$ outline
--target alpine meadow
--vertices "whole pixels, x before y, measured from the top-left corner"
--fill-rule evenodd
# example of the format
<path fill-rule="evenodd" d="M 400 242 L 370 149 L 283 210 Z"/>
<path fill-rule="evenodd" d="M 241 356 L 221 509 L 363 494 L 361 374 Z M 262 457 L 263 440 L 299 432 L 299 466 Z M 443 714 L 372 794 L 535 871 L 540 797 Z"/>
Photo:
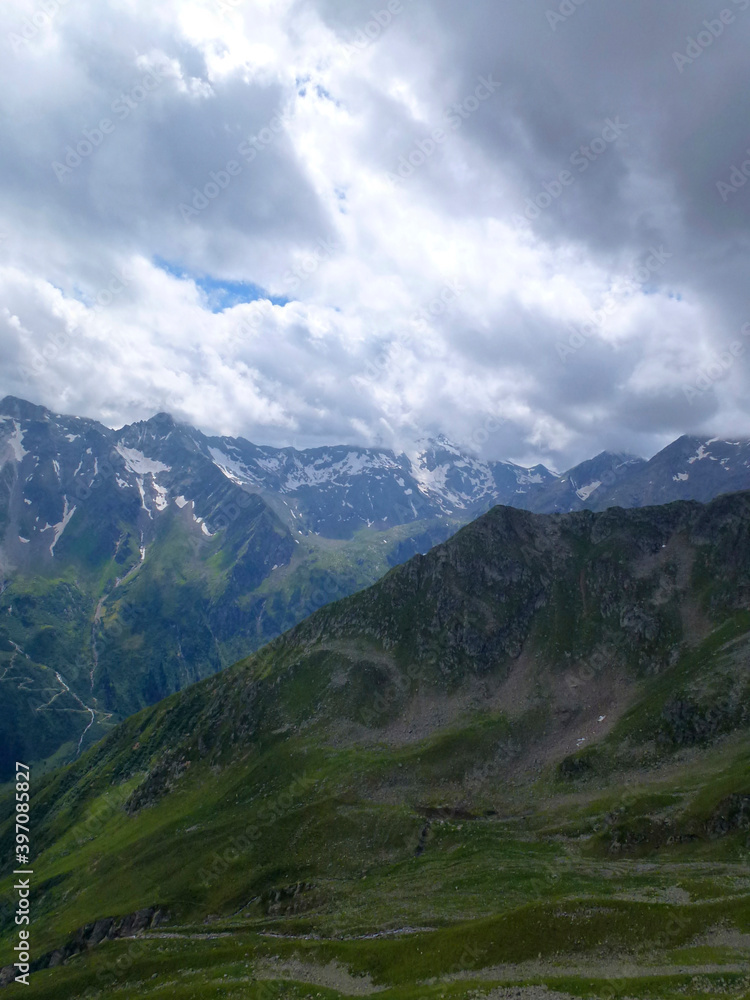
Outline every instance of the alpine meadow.
<path fill-rule="evenodd" d="M 0 999 L 89 1000 L 750 1000 L 750 165 L 748 143 L 750 0 L 675 4 L 628 0 L 8 0 L 0 8 Z"/>

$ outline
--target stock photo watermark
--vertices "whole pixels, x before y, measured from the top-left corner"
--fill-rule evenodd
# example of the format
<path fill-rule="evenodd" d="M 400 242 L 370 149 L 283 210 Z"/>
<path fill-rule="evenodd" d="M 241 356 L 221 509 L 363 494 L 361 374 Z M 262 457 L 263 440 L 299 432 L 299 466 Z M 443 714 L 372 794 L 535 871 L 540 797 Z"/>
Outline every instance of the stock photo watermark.
<path fill-rule="evenodd" d="M 616 314 L 628 296 L 641 290 L 673 255 L 662 246 L 657 249 L 653 247 L 644 263 L 637 266 L 631 274 L 618 286 L 617 291 L 609 294 L 599 309 L 592 312 L 586 320 L 577 324 L 569 324 L 570 336 L 567 341 L 558 341 L 556 348 L 558 355 L 563 363 L 567 363 L 568 359 L 575 354 L 593 337 L 599 334 L 606 320 Z"/>
<path fill-rule="evenodd" d="M 579 171 L 577 175 L 566 169 L 560 171 L 556 177 L 545 183 L 537 194 L 526 199 L 523 216 L 516 215 L 513 220 L 517 225 L 535 221 L 575 184 L 579 176 L 586 172 L 626 131 L 631 125 L 620 121 L 619 115 L 614 118 L 607 118 L 601 132 L 587 143 L 582 145 L 570 155 L 569 162 Z"/>
<path fill-rule="evenodd" d="M 73 143 L 69 143 L 63 152 L 61 160 L 52 161 L 51 166 L 60 184 L 87 159 L 95 153 L 116 130 L 117 124 L 124 121 L 164 82 L 165 76 L 152 69 L 141 77 L 141 81 L 127 92 L 122 93 L 111 104 L 110 109 L 116 120 L 105 117 L 99 120 L 95 126 L 83 129 L 80 138 Z"/>
<path fill-rule="evenodd" d="M 297 291 L 305 281 L 309 280 L 318 270 L 322 264 L 334 257 L 336 253 L 342 249 L 341 244 L 320 237 L 315 249 L 305 254 L 295 266 L 284 273 L 282 280 L 291 292 Z"/>
<path fill-rule="evenodd" d="M 185 224 L 196 218 L 212 204 L 225 191 L 229 188 L 235 178 L 241 175 L 246 167 L 253 163 L 259 154 L 268 148 L 286 129 L 288 123 L 291 119 L 291 113 L 278 109 L 258 132 L 239 143 L 236 150 L 237 158 L 230 158 L 221 168 L 211 171 L 202 186 L 193 188 L 191 201 L 181 202 L 176 206 Z"/>
<path fill-rule="evenodd" d="M 227 846 L 215 851 L 208 863 L 199 873 L 200 883 L 204 888 L 208 888 L 220 877 L 226 873 L 242 854 L 246 853 L 262 838 L 264 829 L 270 828 L 296 808 L 304 804 L 308 794 L 317 784 L 317 778 L 305 774 L 294 779 L 290 786 L 259 809 L 252 824 L 248 825 L 243 832 L 227 841 Z"/>
<path fill-rule="evenodd" d="M 672 58 L 679 72 L 684 73 L 686 67 L 694 63 L 719 38 L 723 35 L 727 27 L 736 21 L 736 14 L 730 7 L 726 7 L 719 12 L 715 18 L 703 20 L 701 27 L 694 36 L 689 36 L 686 40 L 686 47 L 684 52 L 674 51 Z M 750 5 L 750 0 L 731 0 L 732 4 L 742 12 L 746 11 Z"/>
<path fill-rule="evenodd" d="M 502 84 L 493 79 L 491 72 L 488 76 L 480 76 L 475 90 L 457 103 L 447 108 L 443 114 L 443 125 L 434 128 L 428 136 L 416 142 L 410 151 L 401 156 L 394 171 L 388 174 L 388 179 L 394 183 L 398 183 L 409 178 L 433 156 L 437 150 L 447 142 L 451 134 L 460 130 L 468 119 L 501 88 Z"/>
<path fill-rule="evenodd" d="M 557 31 L 558 26 L 571 18 L 587 0 L 562 0 L 559 6 L 556 10 L 552 9 L 548 9 L 546 13 L 548 23 L 553 32 Z"/>
<path fill-rule="evenodd" d="M 442 316 L 466 291 L 466 286 L 457 280 L 451 280 L 445 283 L 434 298 L 411 316 L 410 321 L 414 329 L 420 333 L 428 333 L 432 321 Z M 410 348 L 415 343 L 415 335 L 411 333 L 397 339 L 384 348 L 376 359 L 367 362 L 363 373 L 353 376 L 351 380 L 373 383 L 381 379 L 390 368 L 390 349 L 395 344 L 404 349 Z"/>
<path fill-rule="evenodd" d="M 9 40 L 14 53 L 28 46 L 40 33 L 50 26 L 53 19 L 62 7 L 66 6 L 71 0 L 42 0 L 33 13 L 22 22 L 17 32 L 12 32 L 9 36 Z"/>
<path fill-rule="evenodd" d="M 234 12 L 241 8 L 245 2 L 245 0 L 216 0 L 216 6 L 218 10 L 223 16 Z"/>
<path fill-rule="evenodd" d="M 414 0 L 390 0 L 384 8 L 370 11 L 370 19 L 357 30 L 343 48 L 347 59 L 360 54 L 379 39 L 399 15 L 403 13 Z"/>
<path fill-rule="evenodd" d="M 79 331 L 77 327 L 71 330 L 63 330 L 52 334 L 44 346 L 36 352 L 28 365 L 19 365 L 17 371 L 19 378 L 27 385 L 37 378 L 72 345 Z M 112 303 L 132 282 L 135 276 L 124 266 L 110 272 L 111 278 L 96 292 L 89 315 L 95 316 Z"/>
<path fill-rule="evenodd" d="M 739 164 L 734 164 L 731 166 L 729 176 L 727 180 L 718 180 L 716 184 L 719 195 L 725 204 L 736 194 L 744 188 L 750 178 L 750 146 L 745 152 L 748 158 Z"/>
<path fill-rule="evenodd" d="M 708 364 L 701 368 L 692 382 L 683 384 L 682 390 L 688 402 L 692 405 L 713 388 L 716 383 L 724 379 L 733 368 L 738 360 L 747 354 L 747 344 L 739 340 L 735 340 L 728 345 L 726 349 L 718 353 Z M 742 326 L 740 333 L 746 340 L 750 338 L 750 321 Z"/>

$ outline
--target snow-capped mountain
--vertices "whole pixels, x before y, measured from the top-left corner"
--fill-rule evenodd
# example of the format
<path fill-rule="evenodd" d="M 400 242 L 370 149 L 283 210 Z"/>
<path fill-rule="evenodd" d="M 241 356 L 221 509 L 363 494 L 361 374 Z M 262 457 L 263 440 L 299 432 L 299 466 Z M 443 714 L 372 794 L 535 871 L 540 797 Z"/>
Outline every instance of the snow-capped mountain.
<path fill-rule="evenodd" d="M 611 491 L 623 481 L 630 479 L 646 463 L 643 459 L 630 455 L 618 453 L 603 452 L 594 458 L 586 461 L 571 469 L 547 486 L 543 493 L 533 497 L 533 510 L 545 513 L 566 512 L 587 507 L 598 509 L 601 500 L 610 495 Z"/>
<path fill-rule="evenodd" d="M 274 507 L 293 528 L 333 538 L 345 538 L 361 528 L 384 528 L 442 516 L 467 519 L 495 503 L 510 504 L 555 479 L 542 465 L 528 470 L 507 462 L 484 463 L 464 454 L 444 437 L 425 441 L 410 455 L 374 448 L 360 448 L 342 445 L 298 451 L 293 448 L 260 447 L 242 438 L 208 437 L 191 428 L 175 428 L 165 437 L 162 426 L 167 416 L 154 419 L 125 429 L 123 439 L 174 465 L 178 460 L 175 449 L 179 445 L 206 458 L 230 481 L 274 501 Z"/>
<path fill-rule="evenodd" d="M 7 502 L 6 520 L 16 528 L 15 537 L 6 529 L 2 548 L 14 563 L 27 564 L 32 554 L 54 556 L 61 539 L 83 504 L 89 507 L 106 496 L 110 513 L 136 517 L 143 543 L 153 531 L 153 521 L 168 509 L 176 507 L 208 537 L 225 526 L 232 515 L 226 501 L 238 488 L 263 498 L 286 526 L 296 534 L 312 532 L 330 538 L 347 538 L 360 528 L 383 528 L 441 517 L 468 519 L 492 504 L 522 502 L 555 479 L 545 467 L 526 469 L 504 462 L 484 463 L 465 455 L 443 437 L 409 456 L 384 450 L 339 446 L 299 451 L 258 446 L 241 438 L 207 437 L 194 428 L 178 425 L 166 414 L 113 431 L 94 421 L 54 414 L 20 400 L 8 398 L 0 402 L 0 464 L 17 470 L 18 481 Z"/>
<path fill-rule="evenodd" d="M 597 509 L 607 506 L 637 507 L 665 503 L 680 499 L 706 502 L 720 494 L 750 489 L 750 440 L 726 440 L 715 438 L 706 439 L 693 436 L 683 436 L 665 448 L 646 463 L 641 463 L 620 478 L 596 499 Z"/>
<path fill-rule="evenodd" d="M 422 440 L 407 454 L 348 446 L 334 446 L 303 451 L 258 446 L 242 438 L 210 437 L 163 414 L 113 431 L 92 420 L 55 414 L 10 396 L 0 403 L 0 465 L 3 469 L 2 549 L 5 559 L 21 567 L 44 556 L 54 559 L 66 534 L 75 536 L 81 509 L 105 511 L 110 545 L 118 545 L 117 516 L 138 524 L 138 553 L 147 545 L 156 521 L 168 509 L 205 537 L 243 522 L 248 493 L 295 538 L 312 533 L 335 539 L 348 539 L 361 528 L 385 529 L 433 519 L 467 520 L 497 503 L 544 512 L 662 503 L 675 499 L 707 500 L 720 493 L 750 487 L 750 442 L 683 437 L 647 462 L 635 456 L 605 452 L 557 477 L 542 465 L 526 469 L 508 462 L 484 462 L 466 454 L 444 437 Z"/>
<path fill-rule="evenodd" d="M 454 515 L 478 511 L 482 507 L 500 503 L 509 506 L 526 506 L 529 500 L 555 481 L 555 475 L 542 465 L 526 469 L 512 463 L 498 461 L 485 463 L 464 453 L 441 434 L 437 439 L 419 441 L 417 447 L 409 456 L 410 472 L 420 491 L 446 514 Z"/>
<path fill-rule="evenodd" d="M 114 431 L 92 420 L 58 414 L 10 396 L 0 404 L 0 695 L 13 701 L 14 734 L 0 736 L 25 753 L 20 734 L 27 734 L 36 758 L 54 753 L 63 745 L 73 755 L 115 720 L 237 660 L 330 602 L 373 583 L 391 567 L 433 547 L 490 506 L 501 504 L 540 511 L 643 505 L 681 499 L 707 500 L 723 492 L 750 488 L 750 442 L 681 438 L 649 461 L 605 453 L 559 476 L 540 466 L 526 469 L 507 462 L 481 462 L 442 437 L 420 442 L 407 454 L 342 445 L 303 451 L 258 446 L 241 438 L 210 437 L 163 414 Z"/>

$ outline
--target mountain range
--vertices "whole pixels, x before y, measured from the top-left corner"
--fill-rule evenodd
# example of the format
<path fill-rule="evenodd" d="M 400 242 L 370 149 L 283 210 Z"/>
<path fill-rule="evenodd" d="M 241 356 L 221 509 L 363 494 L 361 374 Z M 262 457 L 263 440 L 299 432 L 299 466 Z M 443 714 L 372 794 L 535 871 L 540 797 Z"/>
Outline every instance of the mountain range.
<path fill-rule="evenodd" d="M 34 835 L 32 997 L 354 997 L 382 992 L 394 1000 L 490 997 L 559 1000 L 621 996 L 666 1000 L 747 996 L 750 931 L 750 493 L 735 493 L 711 501 L 545 515 L 498 505 L 425 555 L 416 555 L 371 587 L 323 608 L 248 658 L 128 718 L 72 764 L 34 780 L 31 801 Z M 0 909 L 1 978 L 12 979 L 13 909 Z M 0 796 L 0 857 L 13 857 L 13 798 Z M 0 893 L 9 893 L 14 877 L 5 864 Z"/>
<path fill-rule="evenodd" d="M 123 717 L 235 662 L 304 619 L 318 608 L 372 584 L 392 567 L 446 539 L 458 528 L 496 504 L 543 512 L 633 507 L 682 499 L 708 500 L 724 492 L 750 487 L 750 442 L 681 438 L 649 461 L 606 452 L 559 476 L 540 465 L 527 469 L 509 462 L 483 462 L 442 438 L 423 442 L 409 454 L 341 445 L 301 451 L 254 445 L 241 438 L 209 437 L 163 413 L 115 431 L 93 420 L 61 415 L 11 396 L 0 401 L 0 681 L 9 710 L 0 722 L 0 780 L 18 758 L 55 764 L 71 759 Z"/>

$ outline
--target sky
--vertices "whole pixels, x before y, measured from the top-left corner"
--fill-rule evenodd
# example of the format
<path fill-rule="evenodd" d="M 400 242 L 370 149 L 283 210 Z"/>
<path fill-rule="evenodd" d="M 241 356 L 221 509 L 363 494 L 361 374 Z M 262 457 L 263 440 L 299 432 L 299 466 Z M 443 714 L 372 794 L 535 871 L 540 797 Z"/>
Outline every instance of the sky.
<path fill-rule="evenodd" d="M 565 467 L 606 449 L 649 456 L 683 433 L 750 436 L 750 59 L 750 0 L 137 0 L 2 0 L 0 21 L 0 396 L 10 394 L 116 426 L 165 410 L 209 433 L 241 435 L 257 443 L 302 447 L 339 443 L 404 448 L 439 432 L 482 457 Z"/>

